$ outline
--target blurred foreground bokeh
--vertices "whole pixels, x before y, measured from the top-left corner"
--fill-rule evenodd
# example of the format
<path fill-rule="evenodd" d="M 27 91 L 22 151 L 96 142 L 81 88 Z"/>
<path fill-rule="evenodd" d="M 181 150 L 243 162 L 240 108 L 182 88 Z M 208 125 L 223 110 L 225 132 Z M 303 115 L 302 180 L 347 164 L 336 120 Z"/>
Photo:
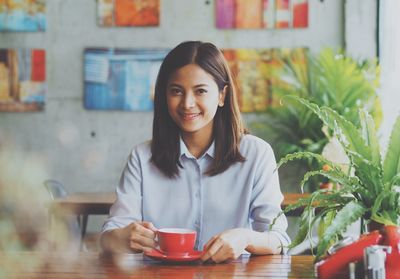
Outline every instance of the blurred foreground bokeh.
<path fill-rule="evenodd" d="M 68 224 L 63 217 L 59 218 L 54 216 L 50 220 L 48 208 L 51 197 L 42 183 L 49 178 L 45 165 L 44 157 L 39 154 L 30 154 L 16 149 L 9 146 L 0 146 L 0 251 L 1 255 L 0 266 L 0 278 L 7 278 L 12 274 L 13 270 L 30 269 L 35 268 L 43 264 L 39 258 L 31 257 L 28 263 L 25 258 L 23 262 L 15 251 L 62 251 L 64 255 L 72 257 L 79 249 L 79 242 L 73 239 L 68 229 Z"/>

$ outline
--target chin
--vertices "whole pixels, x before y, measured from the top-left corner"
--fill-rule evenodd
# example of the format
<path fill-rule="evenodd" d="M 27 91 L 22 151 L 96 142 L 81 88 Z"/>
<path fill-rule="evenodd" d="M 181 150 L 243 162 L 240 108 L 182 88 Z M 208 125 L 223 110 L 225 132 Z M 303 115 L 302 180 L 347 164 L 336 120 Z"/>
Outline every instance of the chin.
<path fill-rule="evenodd" d="M 199 131 L 199 129 L 191 128 L 183 128 L 182 126 L 181 131 L 184 133 L 194 133 L 198 131 Z"/>

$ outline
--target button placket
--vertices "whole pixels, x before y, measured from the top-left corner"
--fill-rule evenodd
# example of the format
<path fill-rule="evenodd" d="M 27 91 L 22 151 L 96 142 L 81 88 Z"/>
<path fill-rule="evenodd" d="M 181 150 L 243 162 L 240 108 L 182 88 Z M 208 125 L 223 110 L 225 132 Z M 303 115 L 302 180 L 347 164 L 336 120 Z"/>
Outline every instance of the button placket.
<path fill-rule="evenodd" d="M 195 197 L 197 201 L 196 204 L 198 205 L 197 210 L 197 214 L 194 225 L 196 229 L 197 233 L 196 246 L 199 250 L 202 247 L 199 247 L 202 231 L 201 225 L 202 215 L 202 208 L 201 195 L 202 177 L 201 168 L 199 164 L 199 161 L 196 160 L 197 175 L 198 179 L 197 189 L 195 193 Z"/>
<path fill-rule="evenodd" d="M 199 176 L 198 183 L 198 187 L 197 192 L 199 203 L 199 213 L 198 217 L 199 235 L 198 240 L 199 238 L 199 245 L 203 245 L 205 243 L 201 243 L 200 240 L 201 239 L 202 241 L 202 231 L 203 223 L 202 225 L 203 211 L 202 191 L 203 185 L 203 171 L 202 166 L 200 163 L 203 162 L 204 158 L 198 165 L 198 178 Z M 203 247 L 199 247 L 200 249 L 201 251 Z"/>

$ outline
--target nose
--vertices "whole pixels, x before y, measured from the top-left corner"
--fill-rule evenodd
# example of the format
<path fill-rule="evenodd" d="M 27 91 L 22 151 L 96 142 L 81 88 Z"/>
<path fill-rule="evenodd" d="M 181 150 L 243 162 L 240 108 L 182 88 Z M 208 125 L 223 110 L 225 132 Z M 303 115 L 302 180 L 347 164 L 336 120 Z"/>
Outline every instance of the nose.
<path fill-rule="evenodd" d="M 193 93 L 194 92 L 187 92 L 184 97 L 182 101 L 182 105 L 185 109 L 188 108 L 193 108 L 195 105 L 195 97 Z"/>

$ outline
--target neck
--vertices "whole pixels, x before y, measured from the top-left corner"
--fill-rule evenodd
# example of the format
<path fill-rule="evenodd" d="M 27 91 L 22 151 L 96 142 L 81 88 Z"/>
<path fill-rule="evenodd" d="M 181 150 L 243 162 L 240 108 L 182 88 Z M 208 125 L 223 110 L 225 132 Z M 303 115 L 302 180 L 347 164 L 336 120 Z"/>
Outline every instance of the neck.
<path fill-rule="evenodd" d="M 182 133 L 182 138 L 186 145 L 190 153 L 197 158 L 200 158 L 207 150 L 208 149 L 212 142 L 212 134 L 208 135 L 205 133 L 198 133 L 194 132 L 196 133 Z"/>

